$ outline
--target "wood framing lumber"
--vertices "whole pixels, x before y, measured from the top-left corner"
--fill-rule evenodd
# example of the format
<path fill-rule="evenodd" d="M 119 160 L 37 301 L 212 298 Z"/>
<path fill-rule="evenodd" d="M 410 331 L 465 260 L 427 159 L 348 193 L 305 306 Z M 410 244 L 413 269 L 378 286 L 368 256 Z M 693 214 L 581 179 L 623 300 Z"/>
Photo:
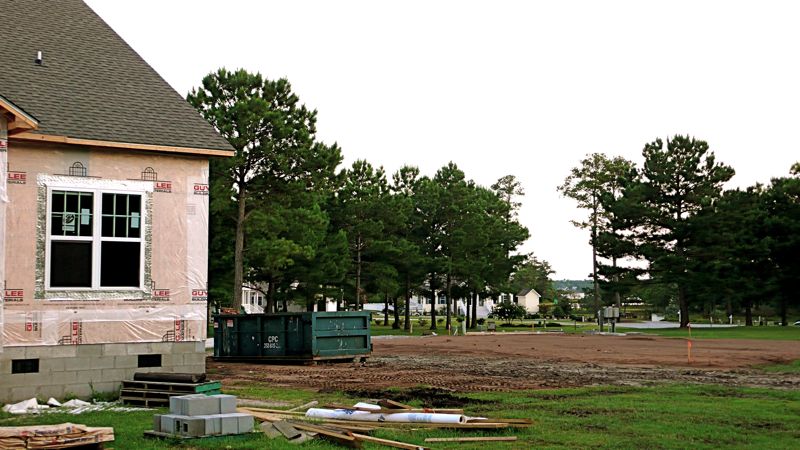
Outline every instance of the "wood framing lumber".
<path fill-rule="evenodd" d="M 384 408 L 393 409 L 404 409 L 408 410 L 410 409 L 414 409 L 414 407 L 388 399 L 383 399 L 378 402 L 378 405 Z"/>
<path fill-rule="evenodd" d="M 529 419 L 503 418 L 477 418 L 473 419 L 468 419 L 467 423 L 480 423 L 484 422 L 495 423 L 503 423 L 519 425 L 529 425 L 534 423 Z"/>
<path fill-rule="evenodd" d="M 309 402 L 299 406 L 286 410 L 286 412 L 297 412 L 295 411 L 305 410 L 311 407 L 318 405 L 318 401 L 314 400 L 314 401 Z"/>
<path fill-rule="evenodd" d="M 438 409 L 416 408 L 405 409 L 393 408 L 388 408 L 374 409 L 363 407 L 349 406 L 337 403 L 324 404 L 324 408 L 335 409 L 344 409 L 358 411 L 364 411 L 379 414 L 410 413 L 429 413 L 452 414 L 463 414 L 463 409 Z"/>
<path fill-rule="evenodd" d="M 371 436 L 353 433 L 352 436 L 359 440 L 379 444 L 386 446 L 403 449 L 412 450 L 429 450 L 429 448 L 415 444 L 411 444 L 407 443 L 374 437 Z"/>
<path fill-rule="evenodd" d="M 506 437 L 500 436 L 495 437 L 465 437 L 443 438 L 426 438 L 424 442 L 488 442 L 511 441 L 516 441 L 518 437 L 514 436 L 510 436 Z"/>
<path fill-rule="evenodd" d="M 297 422 L 291 422 L 291 425 L 300 430 L 317 433 L 317 435 L 343 445 L 353 448 L 362 448 L 361 442 L 357 440 L 354 436 L 329 430 L 324 427 L 311 425 Z"/>
<path fill-rule="evenodd" d="M 301 434 L 296 428 L 289 423 L 285 421 L 276 421 L 278 422 L 273 422 L 273 426 L 285 437 L 290 440 L 294 439 L 300 436 Z"/>

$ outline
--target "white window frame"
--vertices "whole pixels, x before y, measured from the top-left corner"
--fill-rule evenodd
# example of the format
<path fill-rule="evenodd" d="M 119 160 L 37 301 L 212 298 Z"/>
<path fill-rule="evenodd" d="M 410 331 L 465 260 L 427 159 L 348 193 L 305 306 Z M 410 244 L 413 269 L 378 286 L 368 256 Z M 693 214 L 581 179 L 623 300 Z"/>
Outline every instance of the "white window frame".
<path fill-rule="evenodd" d="M 149 225 L 149 219 L 146 213 L 147 190 L 134 187 L 118 186 L 93 186 L 81 183 L 53 183 L 47 185 L 46 209 L 45 246 L 45 290 L 52 291 L 145 291 L 145 234 Z M 65 287 L 51 286 L 50 280 L 51 268 L 51 243 L 53 241 L 69 241 L 92 242 L 92 274 L 90 287 Z M 93 194 L 92 229 L 92 236 L 89 240 L 83 236 L 56 236 L 52 240 L 52 191 L 82 192 Z M 140 246 L 139 267 L 140 286 L 100 286 L 102 241 L 133 242 L 139 242 Z M 137 195 L 141 196 L 140 231 L 140 238 L 119 238 L 102 236 L 102 194 L 116 194 Z"/>

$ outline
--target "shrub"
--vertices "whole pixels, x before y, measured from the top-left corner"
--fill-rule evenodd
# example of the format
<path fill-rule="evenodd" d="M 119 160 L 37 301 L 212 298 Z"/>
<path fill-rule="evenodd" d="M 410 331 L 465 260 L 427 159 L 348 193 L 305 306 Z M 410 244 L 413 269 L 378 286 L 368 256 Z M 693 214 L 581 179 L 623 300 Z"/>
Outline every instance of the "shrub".
<path fill-rule="evenodd" d="M 445 319 L 441 318 L 437 318 L 437 324 L 439 324 L 440 325 L 444 323 Z"/>
<path fill-rule="evenodd" d="M 427 326 L 428 325 L 428 321 L 425 319 L 419 319 L 418 321 L 418 325 L 421 327 Z"/>
<path fill-rule="evenodd" d="M 483 318 L 479 318 L 478 320 L 477 318 L 477 324 L 480 325 L 484 325 L 486 321 L 487 320 Z"/>

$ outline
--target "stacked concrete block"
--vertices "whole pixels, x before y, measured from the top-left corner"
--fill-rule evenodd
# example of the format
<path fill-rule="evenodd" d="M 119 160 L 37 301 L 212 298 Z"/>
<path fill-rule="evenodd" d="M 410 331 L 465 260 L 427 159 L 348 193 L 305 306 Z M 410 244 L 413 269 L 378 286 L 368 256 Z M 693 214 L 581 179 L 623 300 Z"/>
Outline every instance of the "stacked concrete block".
<path fill-rule="evenodd" d="M 236 397 L 231 395 L 216 395 L 208 396 L 201 394 L 190 394 L 192 395 L 176 396 L 170 397 L 170 414 L 154 416 L 154 431 L 189 437 L 238 434 L 252 432 L 254 425 L 254 419 L 252 415 L 236 412 Z"/>

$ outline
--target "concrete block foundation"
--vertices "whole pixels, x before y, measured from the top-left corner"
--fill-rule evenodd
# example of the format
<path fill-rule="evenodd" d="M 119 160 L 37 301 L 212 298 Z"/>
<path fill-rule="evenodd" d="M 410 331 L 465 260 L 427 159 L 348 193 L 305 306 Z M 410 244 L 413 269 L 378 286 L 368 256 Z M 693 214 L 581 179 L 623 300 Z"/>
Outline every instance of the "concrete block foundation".
<path fill-rule="evenodd" d="M 131 343 L 18 347 L 4 347 L 0 355 L 0 403 L 11 403 L 35 397 L 44 400 L 50 397 L 62 399 L 69 395 L 88 400 L 94 393 L 111 393 L 120 391 L 122 380 L 132 379 L 135 372 L 205 373 L 205 349 L 202 342 L 160 342 L 156 343 Z M 13 360 L 38 359 L 38 373 L 12 373 Z M 157 367 L 139 367 L 139 355 L 161 355 L 161 365 Z"/>

